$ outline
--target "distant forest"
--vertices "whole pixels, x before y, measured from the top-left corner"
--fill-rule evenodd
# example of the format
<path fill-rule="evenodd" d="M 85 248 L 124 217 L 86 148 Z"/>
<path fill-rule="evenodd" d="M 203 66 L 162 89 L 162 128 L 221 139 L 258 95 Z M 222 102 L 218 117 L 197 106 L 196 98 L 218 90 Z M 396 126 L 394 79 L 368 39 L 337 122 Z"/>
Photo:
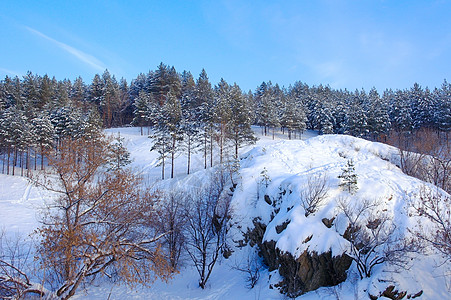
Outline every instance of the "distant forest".
<path fill-rule="evenodd" d="M 152 150 L 159 151 L 163 166 L 166 158 L 172 160 L 177 153 L 182 152 L 189 156 L 195 151 L 204 153 L 204 166 L 213 165 L 213 151 L 217 153 L 222 161 L 227 152 L 237 159 L 239 147 L 255 140 L 251 125 L 259 125 L 265 135 L 273 134 L 276 127 L 293 139 L 307 129 L 317 130 L 321 134 L 347 134 L 368 139 L 385 141 L 394 134 L 406 136 L 425 128 L 447 137 L 451 126 L 451 85 L 445 80 L 440 87 L 430 89 L 415 83 L 410 89 L 400 90 L 387 89 L 380 95 L 376 89 L 351 91 L 333 89 L 328 86 L 310 86 L 299 81 L 285 88 L 270 82 L 264 82 L 253 91 L 243 92 L 236 83 L 231 84 L 222 79 L 213 87 L 204 69 L 196 79 L 189 71 L 177 72 L 175 68 L 161 63 L 156 70 L 140 74 L 129 83 L 124 79 L 118 80 L 106 70 L 102 75 L 96 74 L 89 84 L 79 77 L 72 82 L 67 79 L 61 80 L 28 72 L 23 78 L 6 76 L 0 83 L 0 149 L 3 160 L 3 173 L 11 173 L 8 166 L 12 165 L 27 169 L 44 167 L 44 154 L 47 149 L 57 146 L 64 138 L 93 137 L 103 128 L 127 126 L 140 126 L 142 134 L 148 134 L 156 140 Z"/>

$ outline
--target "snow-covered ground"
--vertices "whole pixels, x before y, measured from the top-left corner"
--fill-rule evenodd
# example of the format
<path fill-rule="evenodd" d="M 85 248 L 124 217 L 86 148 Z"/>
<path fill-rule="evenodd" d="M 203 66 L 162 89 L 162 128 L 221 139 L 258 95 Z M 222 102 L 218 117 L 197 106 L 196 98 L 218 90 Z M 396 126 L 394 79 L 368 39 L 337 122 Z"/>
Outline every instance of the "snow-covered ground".
<path fill-rule="evenodd" d="M 328 228 L 320 223 L 323 218 L 331 218 L 338 215 L 337 202 L 345 199 L 353 206 L 361 199 L 374 199 L 379 203 L 375 210 L 378 214 L 386 213 L 395 222 L 398 235 L 408 235 L 408 229 L 416 227 L 416 219 L 409 217 L 409 201 L 414 198 L 423 183 L 402 173 L 396 165 L 397 153 L 395 148 L 347 136 L 329 135 L 319 136 L 314 132 L 305 132 L 301 139 L 288 141 L 286 136 L 277 131 L 273 140 L 271 133 L 262 137 L 260 128 L 254 128 L 259 138 L 258 144 L 244 147 L 241 151 L 239 182 L 232 199 L 234 219 L 240 221 L 241 231 L 252 226 L 252 220 L 259 216 L 268 226 L 264 239 L 276 241 L 279 249 L 298 255 L 308 247 L 318 252 L 332 251 L 336 255 L 341 254 L 348 247 L 340 235 L 343 230 L 338 225 Z M 78 292 L 74 299 L 285 299 L 276 289 L 269 289 L 270 283 L 275 284 L 279 278 L 277 272 L 261 271 L 260 279 L 253 289 L 245 288 L 246 274 L 233 268 L 247 257 L 248 246 L 241 250 L 237 248 L 228 260 L 223 259 L 215 268 L 205 290 L 199 289 L 196 270 L 186 261 L 183 268 L 167 283 L 157 281 L 149 288 L 130 289 L 119 284 L 105 283 Z M 304 295 L 298 299 L 363 299 L 369 291 L 375 294 L 391 284 L 395 284 L 397 289 L 406 290 L 411 294 L 424 290 L 423 299 L 450 299 L 451 284 L 450 280 L 451 266 L 442 263 L 438 256 L 413 255 L 409 270 L 401 269 L 393 265 L 386 264 L 376 267 L 371 277 L 360 281 L 353 265 L 348 272 L 348 280 L 335 287 L 322 288 Z M 4 228 L 8 233 L 30 234 L 39 224 L 39 207 L 49 197 L 48 193 L 30 185 L 25 178 L 0 175 L 0 228 Z M 125 144 L 131 153 L 132 162 L 131 167 L 143 175 L 149 184 L 161 184 L 161 167 L 157 166 L 157 154 L 149 152 L 153 142 L 145 135 L 141 137 L 139 128 L 107 129 L 108 134 L 118 134 L 125 139 Z M 300 191 L 307 183 L 307 178 L 326 173 L 329 190 L 327 199 L 316 213 L 306 217 L 298 200 Z M 181 156 L 176 159 L 175 179 L 165 181 L 164 185 L 193 186 L 202 181 L 205 176 L 202 153 L 197 153 L 192 156 L 191 175 L 186 175 L 186 158 Z M 340 189 L 338 176 L 349 159 L 354 161 L 358 178 L 358 190 L 354 196 Z M 283 232 L 277 234 L 275 227 L 287 220 L 291 221 Z M 264 195 L 278 201 L 278 210 L 264 201 Z M 240 233 L 236 230 L 231 232 L 237 239 Z M 292 192 L 280 196 L 283 189 Z M 308 243 L 303 242 L 313 233 L 312 237 Z M 262 171 L 268 179 L 264 183 Z M 167 176 L 170 170 L 168 165 L 166 172 Z"/>

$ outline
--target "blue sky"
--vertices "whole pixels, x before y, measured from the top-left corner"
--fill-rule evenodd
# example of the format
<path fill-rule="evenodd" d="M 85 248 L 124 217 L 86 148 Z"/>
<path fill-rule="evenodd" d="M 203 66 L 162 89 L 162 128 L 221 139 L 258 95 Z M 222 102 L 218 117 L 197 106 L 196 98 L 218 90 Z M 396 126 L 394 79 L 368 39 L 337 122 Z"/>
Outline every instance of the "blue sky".
<path fill-rule="evenodd" d="M 440 86 L 444 79 L 451 81 L 451 1 L 426 1 L 404 0 L 390 1 L 342 0 L 296 1 L 121 1 L 44 1 L 2 0 L 0 12 L 0 77 L 25 75 L 28 70 L 41 75 L 48 74 L 58 79 L 82 77 L 85 82 L 90 82 L 96 73 L 101 74 L 106 68 L 118 78 L 124 77 L 129 81 L 138 75 L 155 69 L 160 62 L 173 66 L 179 71 L 188 70 L 197 78 L 203 67 L 214 85 L 223 77 L 229 83 L 237 82 L 243 90 L 253 90 L 265 80 L 287 86 L 299 80 L 310 85 L 327 84 L 334 88 L 346 88 L 350 90 L 375 87 L 380 90 L 387 88 L 402 89 L 411 87 L 415 81 L 424 86 Z"/>

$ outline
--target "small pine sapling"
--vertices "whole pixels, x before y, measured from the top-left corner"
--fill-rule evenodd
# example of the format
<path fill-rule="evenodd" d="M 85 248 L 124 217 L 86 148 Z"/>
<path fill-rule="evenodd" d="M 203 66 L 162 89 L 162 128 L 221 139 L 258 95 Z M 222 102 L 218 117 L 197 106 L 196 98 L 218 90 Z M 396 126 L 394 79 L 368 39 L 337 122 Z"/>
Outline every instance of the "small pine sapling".
<path fill-rule="evenodd" d="M 342 182 L 338 185 L 341 187 L 346 191 L 347 191 L 351 194 L 353 194 L 358 190 L 357 183 L 357 175 L 355 172 L 355 168 L 352 159 L 350 159 L 342 170 L 342 172 L 338 177 L 341 181 Z"/>
<path fill-rule="evenodd" d="M 130 158 L 130 152 L 129 152 L 124 144 L 124 138 L 120 136 L 120 132 L 109 147 L 110 153 L 110 154 L 108 158 L 108 162 L 109 170 L 118 170 L 126 166 L 132 162 Z"/>
<path fill-rule="evenodd" d="M 271 179 L 267 173 L 268 171 L 265 166 L 263 170 L 262 170 L 260 174 L 262 178 L 260 182 L 264 184 L 266 188 L 268 187 L 270 182 L 271 182 Z"/>

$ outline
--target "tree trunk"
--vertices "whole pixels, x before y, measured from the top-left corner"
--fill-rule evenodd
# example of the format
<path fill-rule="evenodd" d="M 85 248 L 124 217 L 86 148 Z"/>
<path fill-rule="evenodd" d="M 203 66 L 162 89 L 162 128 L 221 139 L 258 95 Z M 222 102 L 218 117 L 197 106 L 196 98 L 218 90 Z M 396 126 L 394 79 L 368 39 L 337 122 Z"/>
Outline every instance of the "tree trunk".
<path fill-rule="evenodd" d="M 30 153 L 30 149 L 28 146 L 27 151 L 26 155 L 27 155 L 26 161 L 27 177 L 31 176 L 30 175 L 30 157 L 29 159 Z"/>
<path fill-rule="evenodd" d="M 221 124 L 220 127 L 220 135 L 219 139 L 220 155 L 220 164 L 222 164 L 223 160 L 223 137 L 224 131 L 223 124 Z"/>
<path fill-rule="evenodd" d="M 15 174 L 15 167 L 17 159 L 17 151 L 18 150 L 14 149 L 13 162 L 12 169 L 13 167 L 12 172 L 13 177 Z"/>
<path fill-rule="evenodd" d="M 21 176 L 24 176 L 24 163 L 23 161 L 24 157 L 23 159 L 24 154 L 22 150 L 20 153 L 20 162 L 21 172 Z"/>
<path fill-rule="evenodd" d="M 172 142 L 171 157 L 171 178 L 174 178 L 174 168 L 175 152 L 176 139 L 175 134 L 172 138 Z"/>
<path fill-rule="evenodd" d="M 210 167 L 213 167 L 213 133 L 211 130 L 210 139 Z"/>
<path fill-rule="evenodd" d="M 36 148 L 34 148 L 34 170 L 37 170 L 37 157 L 38 153 Z"/>
<path fill-rule="evenodd" d="M 207 167 L 207 136 L 205 132 L 204 139 L 204 169 L 208 168 Z"/>
<path fill-rule="evenodd" d="M 190 172 L 190 165 L 191 149 L 191 137 L 188 137 L 188 149 L 187 166 L 187 173 L 189 176 Z"/>
<path fill-rule="evenodd" d="M 42 144 L 40 145 L 41 159 L 41 170 L 44 170 L 44 148 Z"/>
<path fill-rule="evenodd" d="M 165 167 L 165 155 L 164 142 L 163 144 L 162 159 L 162 180 L 164 180 L 165 174 L 164 175 Z"/>
<path fill-rule="evenodd" d="M 9 168 L 10 170 L 10 147 L 8 144 L 7 155 L 7 174 L 8 176 L 10 172 Z"/>
<path fill-rule="evenodd" d="M 239 140 L 239 134 L 237 131 L 235 134 L 235 159 L 238 160 L 238 156 Z"/>

